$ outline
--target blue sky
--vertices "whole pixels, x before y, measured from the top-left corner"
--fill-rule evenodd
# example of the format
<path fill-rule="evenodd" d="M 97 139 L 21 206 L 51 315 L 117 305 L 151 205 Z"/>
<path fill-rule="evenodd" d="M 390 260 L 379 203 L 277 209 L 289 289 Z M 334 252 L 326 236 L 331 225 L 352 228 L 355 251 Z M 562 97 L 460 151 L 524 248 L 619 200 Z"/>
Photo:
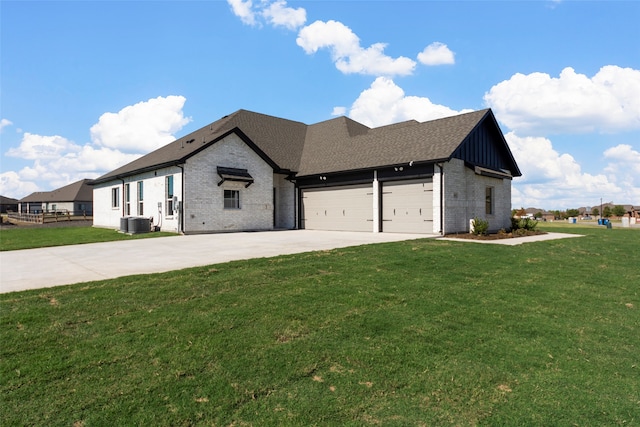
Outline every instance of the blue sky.
<path fill-rule="evenodd" d="M 600 200 L 640 206 L 640 1 L 275 1 L 269 0 L 181 1 L 1 1 L 0 152 L 0 194 L 20 199 L 35 191 L 50 190 L 83 178 L 94 178 L 241 108 L 312 124 L 343 114 L 372 127 L 410 119 L 423 121 L 489 107 L 493 109 L 524 176 L 513 181 L 513 208 L 534 206 L 551 210 L 600 205 Z"/>

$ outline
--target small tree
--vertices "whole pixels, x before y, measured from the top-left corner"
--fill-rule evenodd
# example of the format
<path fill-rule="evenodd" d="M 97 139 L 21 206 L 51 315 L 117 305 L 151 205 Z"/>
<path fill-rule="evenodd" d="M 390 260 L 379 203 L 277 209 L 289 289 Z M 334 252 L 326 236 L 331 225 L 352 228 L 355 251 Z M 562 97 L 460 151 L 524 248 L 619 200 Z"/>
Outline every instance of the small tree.
<path fill-rule="evenodd" d="M 473 234 L 478 235 L 486 235 L 488 231 L 489 226 L 489 222 L 486 220 L 481 219 L 477 217 L 473 219 Z"/>
<path fill-rule="evenodd" d="M 614 216 L 620 217 L 624 216 L 626 212 L 623 206 L 619 205 L 615 205 L 612 211 L 612 212 Z"/>
<path fill-rule="evenodd" d="M 579 215 L 579 210 L 577 209 L 568 209 L 566 212 L 566 216 L 569 217 L 578 217 Z"/>
<path fill-rule="evenodd" d="M 542 212 L 539 211 L 534 214 L 534 218 L 538 219 L 542 218 L 543 215 Z"/>
<path fill-rule="evenodd" d="M 595 207 L 593 208 L 592 208 L 591 212 L 592 216 L 598 216 L 600 213 L 599 209 Z"/>
<path fill-rule="evenodd" d="M 603 209 L 603 215 L 605 218 L 609 218 L 612 216 L 612 212 L 611 207 L 607 206 L 606 205 Z"/>

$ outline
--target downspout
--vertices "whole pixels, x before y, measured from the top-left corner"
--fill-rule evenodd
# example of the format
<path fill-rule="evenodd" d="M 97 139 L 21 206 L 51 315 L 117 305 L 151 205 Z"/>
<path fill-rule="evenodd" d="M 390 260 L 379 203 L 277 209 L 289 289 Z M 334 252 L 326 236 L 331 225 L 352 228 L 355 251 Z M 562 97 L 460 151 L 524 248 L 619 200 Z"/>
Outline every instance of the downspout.
<path fill-rule="evenodd" d="M 184 235 L 184 218 L 185 218 L 184 214 L 185 184 L 185 180 L 184 178 L 185 174 L 184 167 L 179 164 L 175 165 L 181 169 L 181 185 L 182 189 L 180 205 L 179 218 L 179 232 Z"/>
<path fill-rule="evenodd" d="M 294 210 L 294 221 L 293 223 L 294 229 L 299 229 L 299 223 L 298 216 L 299 218 L 298 207 L 298 194 L 299 190 L 296 182 L 295 184 L 294 182 L 293 200 Z"/>
<path fill-rule="evenodd" d="M 295 229 L 302 229 L 302 225 L 301 212 L 302 214 L 301 192 L 297 182 L 297 180 L 295 184 L 294 197 L 294 201 L 295 223 Z"/>
<path fill-rule="evenodd" d="M 444 215 L 445 211 L 444 202 L 444 180 L 443 165 L 440 163 L 436 163 L 436 164 L 440 170 L 440 231 L 441 235 L 445 235 L 444 226 Z"/>
<path fill-rule="evenodd" d="M 121 202 L 122 208 L 122 217 L 125 217 L 125 183 L 124 179 L 120 178 L 119 178 L 122 182 L 122 198 Z"/>
<path fill-rule="evenodd" d="M 381 198 L 380 195 L 380 184 L 378 180 L 378 171 L 374 169 L 373 174 L 372 190 L 373 194 L 373 204 L 372 208 L 373 212 L 373 226 L 372 233 L 379 233 L 381 228 L 380 223 L 381 216 L 380 215 Z"/>

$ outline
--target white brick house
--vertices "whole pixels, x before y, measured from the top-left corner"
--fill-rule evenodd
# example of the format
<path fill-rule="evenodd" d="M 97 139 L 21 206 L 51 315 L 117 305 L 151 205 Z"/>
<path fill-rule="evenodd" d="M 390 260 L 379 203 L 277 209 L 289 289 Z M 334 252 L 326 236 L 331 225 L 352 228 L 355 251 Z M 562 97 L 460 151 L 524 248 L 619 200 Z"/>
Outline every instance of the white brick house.
<path fill-rule="evenodd" d="M 95 180 L 94 185 L 94 226 L 118 228 L 123 218 L 132 216 L 153 218 L 153 224 L 165 231 L 192 233 L 307 228 L 313 229 L 440 234 L 469 231 L 469 219 L 478 217 L 489 220 L 490 229 L 510 228 L 511 179 L 521 174 L 491 111 L 485 110 L 422 123 L 411 121 L 372 129 L 345 117 L 310 125 L 247 111 L 240 110 Z"/>

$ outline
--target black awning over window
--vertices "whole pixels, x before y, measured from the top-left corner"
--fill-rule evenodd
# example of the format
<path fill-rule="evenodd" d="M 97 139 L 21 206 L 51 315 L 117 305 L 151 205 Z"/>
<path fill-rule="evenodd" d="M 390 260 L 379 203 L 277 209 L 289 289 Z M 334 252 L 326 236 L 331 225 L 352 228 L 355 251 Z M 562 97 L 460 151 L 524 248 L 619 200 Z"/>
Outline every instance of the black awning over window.
<path fill-rule="evenodd" d="M 253 177 L 248 173 L 247 169 L 243 169 L 223 167 L 217 166 L 217 172 L 220 177 L 222 181 L 218 182 L 218 186 L 222 185 L 226 181 L 232 181 L 241 182 L 245 183 L 245 188 L 251 185 L 254 181 Z"/>

